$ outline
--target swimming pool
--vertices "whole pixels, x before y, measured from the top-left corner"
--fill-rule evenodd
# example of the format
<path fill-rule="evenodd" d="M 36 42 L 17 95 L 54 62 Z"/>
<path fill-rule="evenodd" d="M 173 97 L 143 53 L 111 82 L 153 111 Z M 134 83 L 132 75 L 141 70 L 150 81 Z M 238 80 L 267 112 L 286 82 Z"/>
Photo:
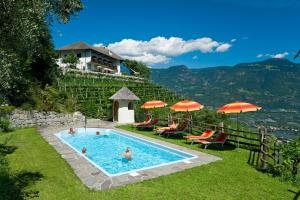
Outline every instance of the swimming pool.
<path fill-rule="evenodd" d="M 152 142 L 118 131 L 110 129 L 88 128 L 86 130 L 83 128 L 77 128 L 75 135 L 70 135 L 67 130 L 57 133 L 56 136 L 63 142 L 82 155 L 81 150 L 85 147 L 87 151 L 85 158 L 87 159 L 104 173 L 109 176 L 114 176 L 160 166 L 191 159 L 196 158 L 197 156 Z M 128 148 L 129 146 L 133 154 L 131 162 L 129 161 L 122 156 L 127 146 Z M 99 136 L 96 135 L 96 131 L 100 132 Z"/>

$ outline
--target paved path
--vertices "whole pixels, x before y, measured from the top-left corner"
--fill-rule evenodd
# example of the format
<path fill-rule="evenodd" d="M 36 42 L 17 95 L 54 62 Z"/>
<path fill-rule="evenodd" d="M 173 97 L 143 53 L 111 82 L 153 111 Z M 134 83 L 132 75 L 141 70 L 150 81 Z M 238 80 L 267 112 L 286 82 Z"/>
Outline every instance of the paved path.
<path fill-rule="evenodd" d="M 59 127 L 45 127 L 39 128 L 39 132 L 48 143 L 53 146 L 56 150 L 69 164 L 73 169 L 75 173 L 81 180 L 85 185 L 91 189 L 102 190 L 127 184 L 143 181 L 143 180 L 155 178 L 159 176 L 166 175 L 194 167 L 209 163 L 214 161 L 221 160 L 219 157 L 214 156 L 177 145 L 162 141 L 157 139 L 151 138 L 138 134 L 114 128 L 116 124 L 115 123 L 98 120 L 88 120 L 87 127 L 111 128 L 130 135 L 151 141 L 156 143 L 192 154 L 198 157 L 189 160 L 175 163 L 163 166 L 137 171 L 137 173 L 129 173 L 112 177 L 108 176 L 101 171 L 95 166 L 86 159 L 60 140 L 54 134 L 64 130 L 68 130 L 70 127 L 63 126 Z M 84 124 L 77 124 L 74 128 L 84 127 Z"/>

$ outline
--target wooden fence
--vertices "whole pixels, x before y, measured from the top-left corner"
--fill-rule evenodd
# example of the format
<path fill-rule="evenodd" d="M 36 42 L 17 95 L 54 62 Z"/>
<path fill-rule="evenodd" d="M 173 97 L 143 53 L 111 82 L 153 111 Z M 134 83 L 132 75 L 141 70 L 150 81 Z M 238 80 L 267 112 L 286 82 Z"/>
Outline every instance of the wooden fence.
<path fill-rule="evenodd" d="M 261 133 L 259 129 L 245 130 L 239 130 L 224 126 L 224 124 L 211 124 L 195 121 L 197 120 L 191 120 L 190 123 L 190 128 L 189 132 L 192 134 L 198 135 L 202 133 L 205 130 L 209 129 L 217 131 L 221 131 L 225 133 L 228 137 L 227 142 L 235 145 L 239 148 L 240 147 L 248 149 L 254 149 L 258 151 L 260 149 L 261 145 Z M 169 123 L 175 119 L 162 118 L 159 118 L 159 125 L 164 125 L 171 124 Z M 177 118 L 174 120 L 178 123 L 182 122 L 185 119 L 181 118 Z"/>

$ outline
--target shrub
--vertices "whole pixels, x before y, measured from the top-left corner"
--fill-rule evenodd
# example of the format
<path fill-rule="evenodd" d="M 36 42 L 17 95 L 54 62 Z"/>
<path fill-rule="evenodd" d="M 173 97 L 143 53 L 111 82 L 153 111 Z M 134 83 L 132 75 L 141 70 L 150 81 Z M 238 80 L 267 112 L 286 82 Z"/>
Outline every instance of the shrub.
<path fill-rule="evenodd" d="M 292 182 L 296 184 L 300 185 L 300 175 L 299 171 L 300 155 L 300 137 L 297 139 L 295 139 L 290 142 L 286 144 L 281 144 L 279 147 L 280 151 L 282 154 L 282 160 L 281 164 L 278 164 L 273 167 L 272 172 L 275 176 L 278 176 L 284 181 Z"/>
<path fill-rule="evenodd" d="M 16 108 L 13 106 L 0 106 L 0 113 L 5 114 L 9 113 L 10 112 Z"/>
<path fill-rule="evenodd" d="M 71 98 L 69 96 L 66 92 L 62 92 L 57 89 L 54 87 L 47 85 L 46 85 L 44 89 L 41 89 L 37 87 L 36 88 L 32 88 L 30 100 L 29 100 L 25 103 L 21 105 L 22 109 L 29 110 L 35 109 L 36 110 L 52 111 L 61 112 L 72 112 L 74 107 L 75 101 Z"/>
<path fill-rule="evenodd" d="M 151 72 L 150 68 L 147 67 L 144 63 L 133 60 L 129 60 L 127 58 L 124 62 L 125 66 L 129 67 L 130 69 L 134 70 L 134 71 L 139 73 L 138 76 L 145 78 L 150 78 Z"/>
<path fill-rule="evenodd" d="M 5 132 L 7 132 L 11 131 L 10 125 L 10 121 L 8 119 L 2 118 L 0 120 L 0 129 Z"/>
<path fill-rule="evenodd" d="M 76 65 L 79 61 L 79 60 L 75 54 L 76 53 L 72 53 L 70 54 L 69 54 L 65 57 L 62 59 L 62 63 L 68 64 L 67 65 L 68 67 L 72 69 L 76 69 Z"/>

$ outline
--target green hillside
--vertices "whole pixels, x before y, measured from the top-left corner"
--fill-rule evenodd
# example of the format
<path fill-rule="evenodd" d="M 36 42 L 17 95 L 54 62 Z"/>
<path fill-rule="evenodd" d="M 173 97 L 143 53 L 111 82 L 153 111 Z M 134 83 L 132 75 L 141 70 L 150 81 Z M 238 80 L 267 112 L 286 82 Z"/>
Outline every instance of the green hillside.
<path fill-rule="evenodd" d="M 254 103 L 263 107 L 264 111 L 260 112 L 260 115 L 254 118 L 259 119 L 267 120 L 272 122 L 281 123 L 283 118 L 285 124 L 297 122 L 296 123 L 300 124 L 300 119 L 298 114 L 300 110 L 300 64 L 294 63 L 286 59 L 270 59 L 260 62 L 239 64 L 232 67 L 217 67 L 197 69 L 190 69 L 185 66 L 176 66 L 165 69 L 152 69 L 152 78 L 154 81 L 202 103 L 207 106 L 215 108 L 233 101 L 245 101 Z M 280 114 L 274 114 L 274 112 L 280 112 Z M 273 112 L 272 115 L 266 112 Z M 255 113 L 252 116 L 259 115 Z"/>
<path fill-rule="evenodd" d="M 177 102 L 179 100 L 183 98 L 171 91 L 162 86 L 156 84 L 149 80 L 138 78 L 126 76 L 115 76 L 102 74 L 90 73 L 69 72 L 60 79 L 58 84 L 60 90 L 65 91 L 75 99 L 77 108 L 75 109 L 83 112 L 86 116 L 90 117 L 106 119 L 112 119 L 112 101 L 108 99 L 116 92 L 124 86 L 128 87 L 132 91 L 141 99 L 136 106 L 138 112 L 139 110 L 139 106 L 147 100 L 154 99 L 159 99 L 169 103 Z"/>

